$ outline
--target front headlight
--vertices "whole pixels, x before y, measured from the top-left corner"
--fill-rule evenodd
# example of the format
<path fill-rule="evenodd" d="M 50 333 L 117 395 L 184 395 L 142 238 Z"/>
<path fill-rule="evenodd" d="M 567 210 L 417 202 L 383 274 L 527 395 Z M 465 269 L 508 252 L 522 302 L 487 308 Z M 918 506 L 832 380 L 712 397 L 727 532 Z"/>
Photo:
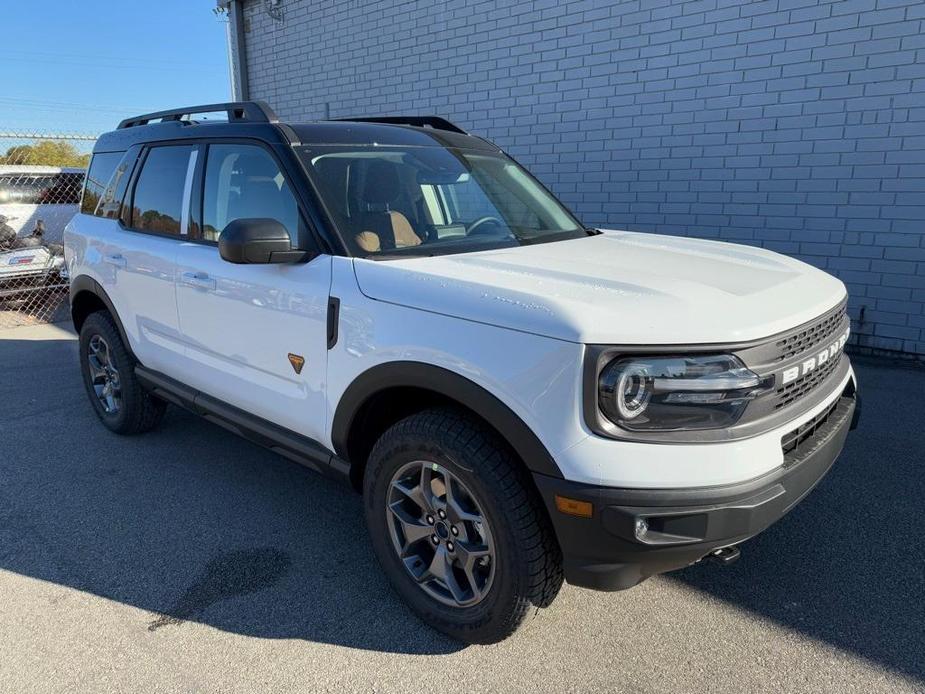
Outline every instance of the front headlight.
<path fill-rule="evenodd" d="M 714 429 L 731 426 L 740 418 L 749 401 L 773 385 L 773 375 L 763 379 L 745 367 L 736 357 L 729 355 L 709 355 L 707 356 L 621 358 L 608 363 L 600 373 L 598 389 L 599 406 L 604 415 L 619 427 L 633 431 Z"/>

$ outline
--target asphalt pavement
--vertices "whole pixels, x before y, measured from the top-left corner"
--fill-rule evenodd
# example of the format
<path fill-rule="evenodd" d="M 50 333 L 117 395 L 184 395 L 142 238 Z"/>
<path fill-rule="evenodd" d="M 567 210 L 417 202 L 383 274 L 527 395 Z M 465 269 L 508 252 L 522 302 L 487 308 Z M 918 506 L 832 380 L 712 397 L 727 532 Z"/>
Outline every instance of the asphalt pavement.
<path fill-rule="evenodd" d="M 481 648 L 455 643 L 424 626 L 394 596 L 372 557 L 357 494 L 174 407 L 158 430 L 133 439 L 112 435 L 97 422 L 79 381 L 74 336 L 60 325 L 0 330 L 0 690 L 12 692 L 197 691 L 475 692 L 488 691 L 737 692 L 779 691 L 900 692 L 925 690 L 925 368 L 856 359 L 864 401 L 861 428 L 850 436 L 845 453 L 821 485 L 782 521 L 743 546 L 741 560 L 733 566 L 699 565 L 649 581 L 627 592 L 606 594 L 565 586 L 553 606 L 536 614 L 527 628 L 502 644 Z"/>

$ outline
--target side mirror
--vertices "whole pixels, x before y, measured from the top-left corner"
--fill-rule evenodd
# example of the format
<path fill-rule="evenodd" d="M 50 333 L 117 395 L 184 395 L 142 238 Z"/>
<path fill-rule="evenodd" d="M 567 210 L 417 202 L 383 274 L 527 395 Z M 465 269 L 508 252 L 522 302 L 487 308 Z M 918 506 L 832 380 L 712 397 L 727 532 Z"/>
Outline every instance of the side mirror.
<path fill-rule="evenodd" d="M 304 251 L 292 247 L 291 238 L 285 226 L 275 219 L 261 218 L 243 218 L 234 220 L 225 227 L 219 236 L 219 251 L 222 258 L 229 262 L 239 264 L 260 264 L 297 262 L 306 258 L 308 254 Z"/>

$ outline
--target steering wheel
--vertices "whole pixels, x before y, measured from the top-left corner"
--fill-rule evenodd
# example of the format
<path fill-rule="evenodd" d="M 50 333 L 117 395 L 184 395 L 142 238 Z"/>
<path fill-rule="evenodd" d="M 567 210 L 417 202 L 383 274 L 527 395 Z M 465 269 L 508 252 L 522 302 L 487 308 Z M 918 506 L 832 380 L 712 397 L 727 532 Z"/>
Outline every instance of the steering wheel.
<path fill-rule="evenodd" d="M 478 230 L 481 229 L 479 228 L 487 224 L 492 224 L 500 228 L 504 227 L 504 223 L 496 217 L 492 216 L 483 216 L 472 223 L 466 228 L 466 236 L 490 233 L 492 232 Z"/>

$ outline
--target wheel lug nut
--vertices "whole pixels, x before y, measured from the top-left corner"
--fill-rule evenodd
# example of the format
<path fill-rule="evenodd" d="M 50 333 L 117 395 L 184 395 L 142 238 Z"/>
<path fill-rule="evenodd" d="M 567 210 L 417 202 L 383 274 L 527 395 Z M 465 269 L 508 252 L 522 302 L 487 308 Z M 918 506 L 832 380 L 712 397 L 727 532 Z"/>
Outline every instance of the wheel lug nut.
<path fill-rule="evenodd" d="M 446 518 L 446 514 L 444 510 L 443 509 L 439 509 L 438 512 L 440 519 L 444 519 Z"/>
<path fill-rule="evenodd" d="M 454 551 L 454 545 L 451 541 L 447 543 L 447 550 L 451 552 Z"/>
<path fill-rule="evenodd" d="M 451 532 L 454 536 L 458 536 L 459 532 L 458 528 L 456 526 L 452 526 L 451 528 Z"/>
<path fill-rule="evenodd" d="M 428 514 L 426 517 L 426 522 L 429 524 L 433 525 L 435 522 L 435 520 L 433 516 Z"/>
<path fill-rule="evenodd" d="M 439 545 L 440 540 L 436 534 L 432 535 L 431 539 L 434 545 Z"/>

